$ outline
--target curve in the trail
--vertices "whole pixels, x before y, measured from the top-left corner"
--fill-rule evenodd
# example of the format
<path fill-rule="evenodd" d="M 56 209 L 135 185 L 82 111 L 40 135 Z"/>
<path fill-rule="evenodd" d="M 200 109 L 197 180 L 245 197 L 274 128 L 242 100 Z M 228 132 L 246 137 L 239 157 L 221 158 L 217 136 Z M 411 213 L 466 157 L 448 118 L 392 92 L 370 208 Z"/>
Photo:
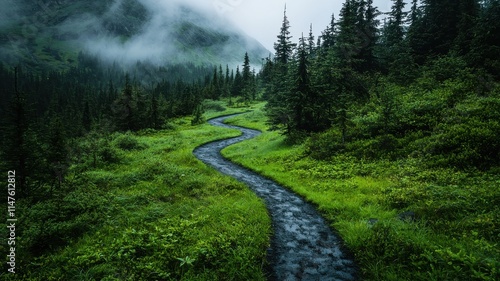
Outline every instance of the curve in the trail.
<path fill-rule="evenodd" d="M 224 124 L 224 120 L 233 116 L 225 116 L 209 120 L 210 124 L 216 126 L 237 129 L 243 132 L 241 136 L 229 139 L 212 142 L 201 146 L 194 150 L 194 155 L 203 162 L 213 167 L 222 173 L 231 176 L 247 185 L 261 198 L 265 201 L 271 218 L 274 232 L 271 247 L 268 252 L 268 258 L 272 272 L 270 279 L 291 281 L 296 280 L 312 280 L 323 281 L 340 280 L 344 281 L 356 280 L 356 268 L 354 262 L 342 250 L 341 240 L 335 235 L 324 220 L 318 213 L 313 206 L 306 202 L 300 197 L 274 182 L 229 161 L 221 156 L 220 151 L 227 146 L 252 138 L 260 134 L 259 131 L 241 127 Z"/>

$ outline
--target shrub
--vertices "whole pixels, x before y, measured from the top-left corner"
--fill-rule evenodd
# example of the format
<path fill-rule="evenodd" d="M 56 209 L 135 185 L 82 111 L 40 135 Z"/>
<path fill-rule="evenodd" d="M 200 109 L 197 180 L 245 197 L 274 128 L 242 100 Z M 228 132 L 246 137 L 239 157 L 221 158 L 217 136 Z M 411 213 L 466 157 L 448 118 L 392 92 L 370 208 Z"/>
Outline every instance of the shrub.
<path fill-rule="evenodd" d="M 209 111 L 222 112 L 226 110 L 225 106 L 224 106 L 222 101 L 205 100 L 203 103 L 203 108 L 207 111 Z"/>
<path fill-rule="evenodd" d="M 124 134 L 117 134 L 119 135 L 115 138 L 113 142 L 115 146 L 123 150 L 126 150 L 131 151 L 129 150 L 143 149 L 144 145 L 140 144 L 136 137 L 131 134 L 131 133 L 128 132 Z"/>
<path fill-rule="evenodd" d="M 324 160 L 328 159 L 337 154 L 345 150 L 345 145 L 341 143 L 342 137 L 340 131 L 333 129 L 331 129 L 323 133 L 314 134 L 307 140 L 306 145 L 306 153 L 310 155 L 313 159 Z"/>
<path fill-rule="evenodd" d="M 462 169 L 474 167 L 482 169 L 487 169 L 494 165 L 500 164 L 500 125 L 497 121 L 483 122 L 476 120 L 469 120 L 465 123 L 450 125 L 449 126 L 443 125 L 438 128 L 439 133 L 432 136 L 429 144 L 426 148 L 426 152 L 432 157 L 432 164 L 440 166 L 451 165 Z"/>
<path fill-rule="evenodd" d="M 205 118 L 203 117 L 204 109 L 202 105 L 198 105 L 194 111 L 193 114 L 193 118 L 191 121 L 191 125 L 196 125 L 201 124 L 205 122 Z"/>

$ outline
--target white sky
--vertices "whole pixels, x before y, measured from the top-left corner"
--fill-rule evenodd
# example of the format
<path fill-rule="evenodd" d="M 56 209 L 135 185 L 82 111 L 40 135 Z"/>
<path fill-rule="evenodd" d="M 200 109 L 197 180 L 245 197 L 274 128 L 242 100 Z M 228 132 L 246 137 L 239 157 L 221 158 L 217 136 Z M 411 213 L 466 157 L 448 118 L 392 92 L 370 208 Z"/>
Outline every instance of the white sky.
<path fill-rule="evenodd" d="M 273 46 L 282 24 L 283 16 L 283 12 L 286 2 L 287 8 L 287 15 L 290 22 L 290 29 L 293 41 L 297 43 L 303 31 L 305 37 L 309 32 L 309 27 L 312 22 L 313 26 L 313 32 L 316 38 L 324 31 L 330 22 L 332 13 L 334 13 L 337 20 L 341 7 L 345 0 L 207 0 L 212 2 L 212 8 L 216 10 L 218 14 L 229 19 L 238 27 L 246 32 L 247 34 L 261 42 L 268 50 L 274 52 Z M 374 0 L 374 6 L 378 7 L 381 12 L 389 12 L 394 1 L 388 0 Z M 407 4 L 406 6 L 407 10 L 411 4 Z"/>

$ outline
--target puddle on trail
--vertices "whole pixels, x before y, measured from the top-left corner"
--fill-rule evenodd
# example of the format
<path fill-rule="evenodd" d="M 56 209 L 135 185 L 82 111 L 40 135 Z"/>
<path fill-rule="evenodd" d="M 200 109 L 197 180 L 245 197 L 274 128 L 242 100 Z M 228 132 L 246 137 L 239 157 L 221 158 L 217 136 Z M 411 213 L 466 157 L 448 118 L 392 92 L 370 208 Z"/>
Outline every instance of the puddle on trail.
<path fill-rule="evenodd" d="M 356 267 L 353 261 L 343 251 L 340 239 L 335 235 L 324 220 L 311 204 L 307 203 L 300 197 L 274 182 L 229 161 L 221 156 L 220 150 L 228 146 L 254 137 L 260 134 L 259 131 L 223 124 L 224 120 L 233 116 L 226 116 L 208 120 L 211 125 L 241 130 L 243 134 L 238 137 L 209 143 L 196 148 L 193 153 L 199 159 L 222 173 L 233 177 L 249 186 L 258 196 L 264 200 L 272 220 L 274 234 L 272 238 L 271 247 L 268 251 L 268 260 L 272 270 L 270 280 L 290 281 L 301 280 L 327 281 L 336 280 L 357 280 Z"/>

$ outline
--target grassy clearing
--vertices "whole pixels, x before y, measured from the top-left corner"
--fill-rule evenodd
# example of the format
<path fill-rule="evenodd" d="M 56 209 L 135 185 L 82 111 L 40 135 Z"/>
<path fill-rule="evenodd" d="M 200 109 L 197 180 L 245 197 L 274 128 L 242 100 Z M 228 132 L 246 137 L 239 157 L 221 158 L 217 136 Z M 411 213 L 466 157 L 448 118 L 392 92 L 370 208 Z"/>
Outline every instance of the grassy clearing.
<path fill-rule="evenodd" d="M 341 154 L 328 161 L 318 161 L 307 156 L 306 145 L 288 145 L 278 132 L 267 131 L 265 114 L 260 110 L 230 119 L 228 123 L 250 127 L 265 131 L 259 137 L 227 148 L 222 152 L 225 156 L 287 186 L 314 203 L 337 231 L 354 254 L 361 268 L 364 280 L 499 280 L 500 254 L 498 246 L 500 235 L 498 225 L 500 221 L 500 193 L 498 189 L 500 178 L 497 173 L 458 172 L 450 169 L 425 169 L 420 163 L 423 159 L 410 159 L 396 161 L 384 160 L 362 160 Z"/>
<path fill-rule="evenodd" d="M 104 165 L 98 164 L 93 168 L 93 159 L 80 159 L 79 163 L 73 166 L 65 184 L 75 191 L 45 202 L 38 206 L 24 207 L 23 219 L 26 223 L 19 228 L 23 230 L 20 238 L 26 246 L 65 236 L 63 247 L 48 248 L 40 255 L 27 252 L 20 253 L 16 276 L 0 275 L 0 280 L 264 280 L 265 253 L 269 244 L 270 222 L 264 204 L 244 185 L 209 168 L 196 159 L 191 152 L 197 146 L 213 140 L 239 135 L 238 131 L 213 127 L 207 124 L 192 126 L 189 118 L 173 120 L 171 130 L 143 132 L 135 135 L 116 133 L 108 138 L 110 148 L 106 150 L 106 155 L 113 154 L 112 161 Z M 219 112 L 207 111 L 208 117 L 239 112 L 247 109 L 232 109 Z M 63 213 L 69 217 L 57 221 Z M 39 215 L 38 219 L 29 217 Z"/>

